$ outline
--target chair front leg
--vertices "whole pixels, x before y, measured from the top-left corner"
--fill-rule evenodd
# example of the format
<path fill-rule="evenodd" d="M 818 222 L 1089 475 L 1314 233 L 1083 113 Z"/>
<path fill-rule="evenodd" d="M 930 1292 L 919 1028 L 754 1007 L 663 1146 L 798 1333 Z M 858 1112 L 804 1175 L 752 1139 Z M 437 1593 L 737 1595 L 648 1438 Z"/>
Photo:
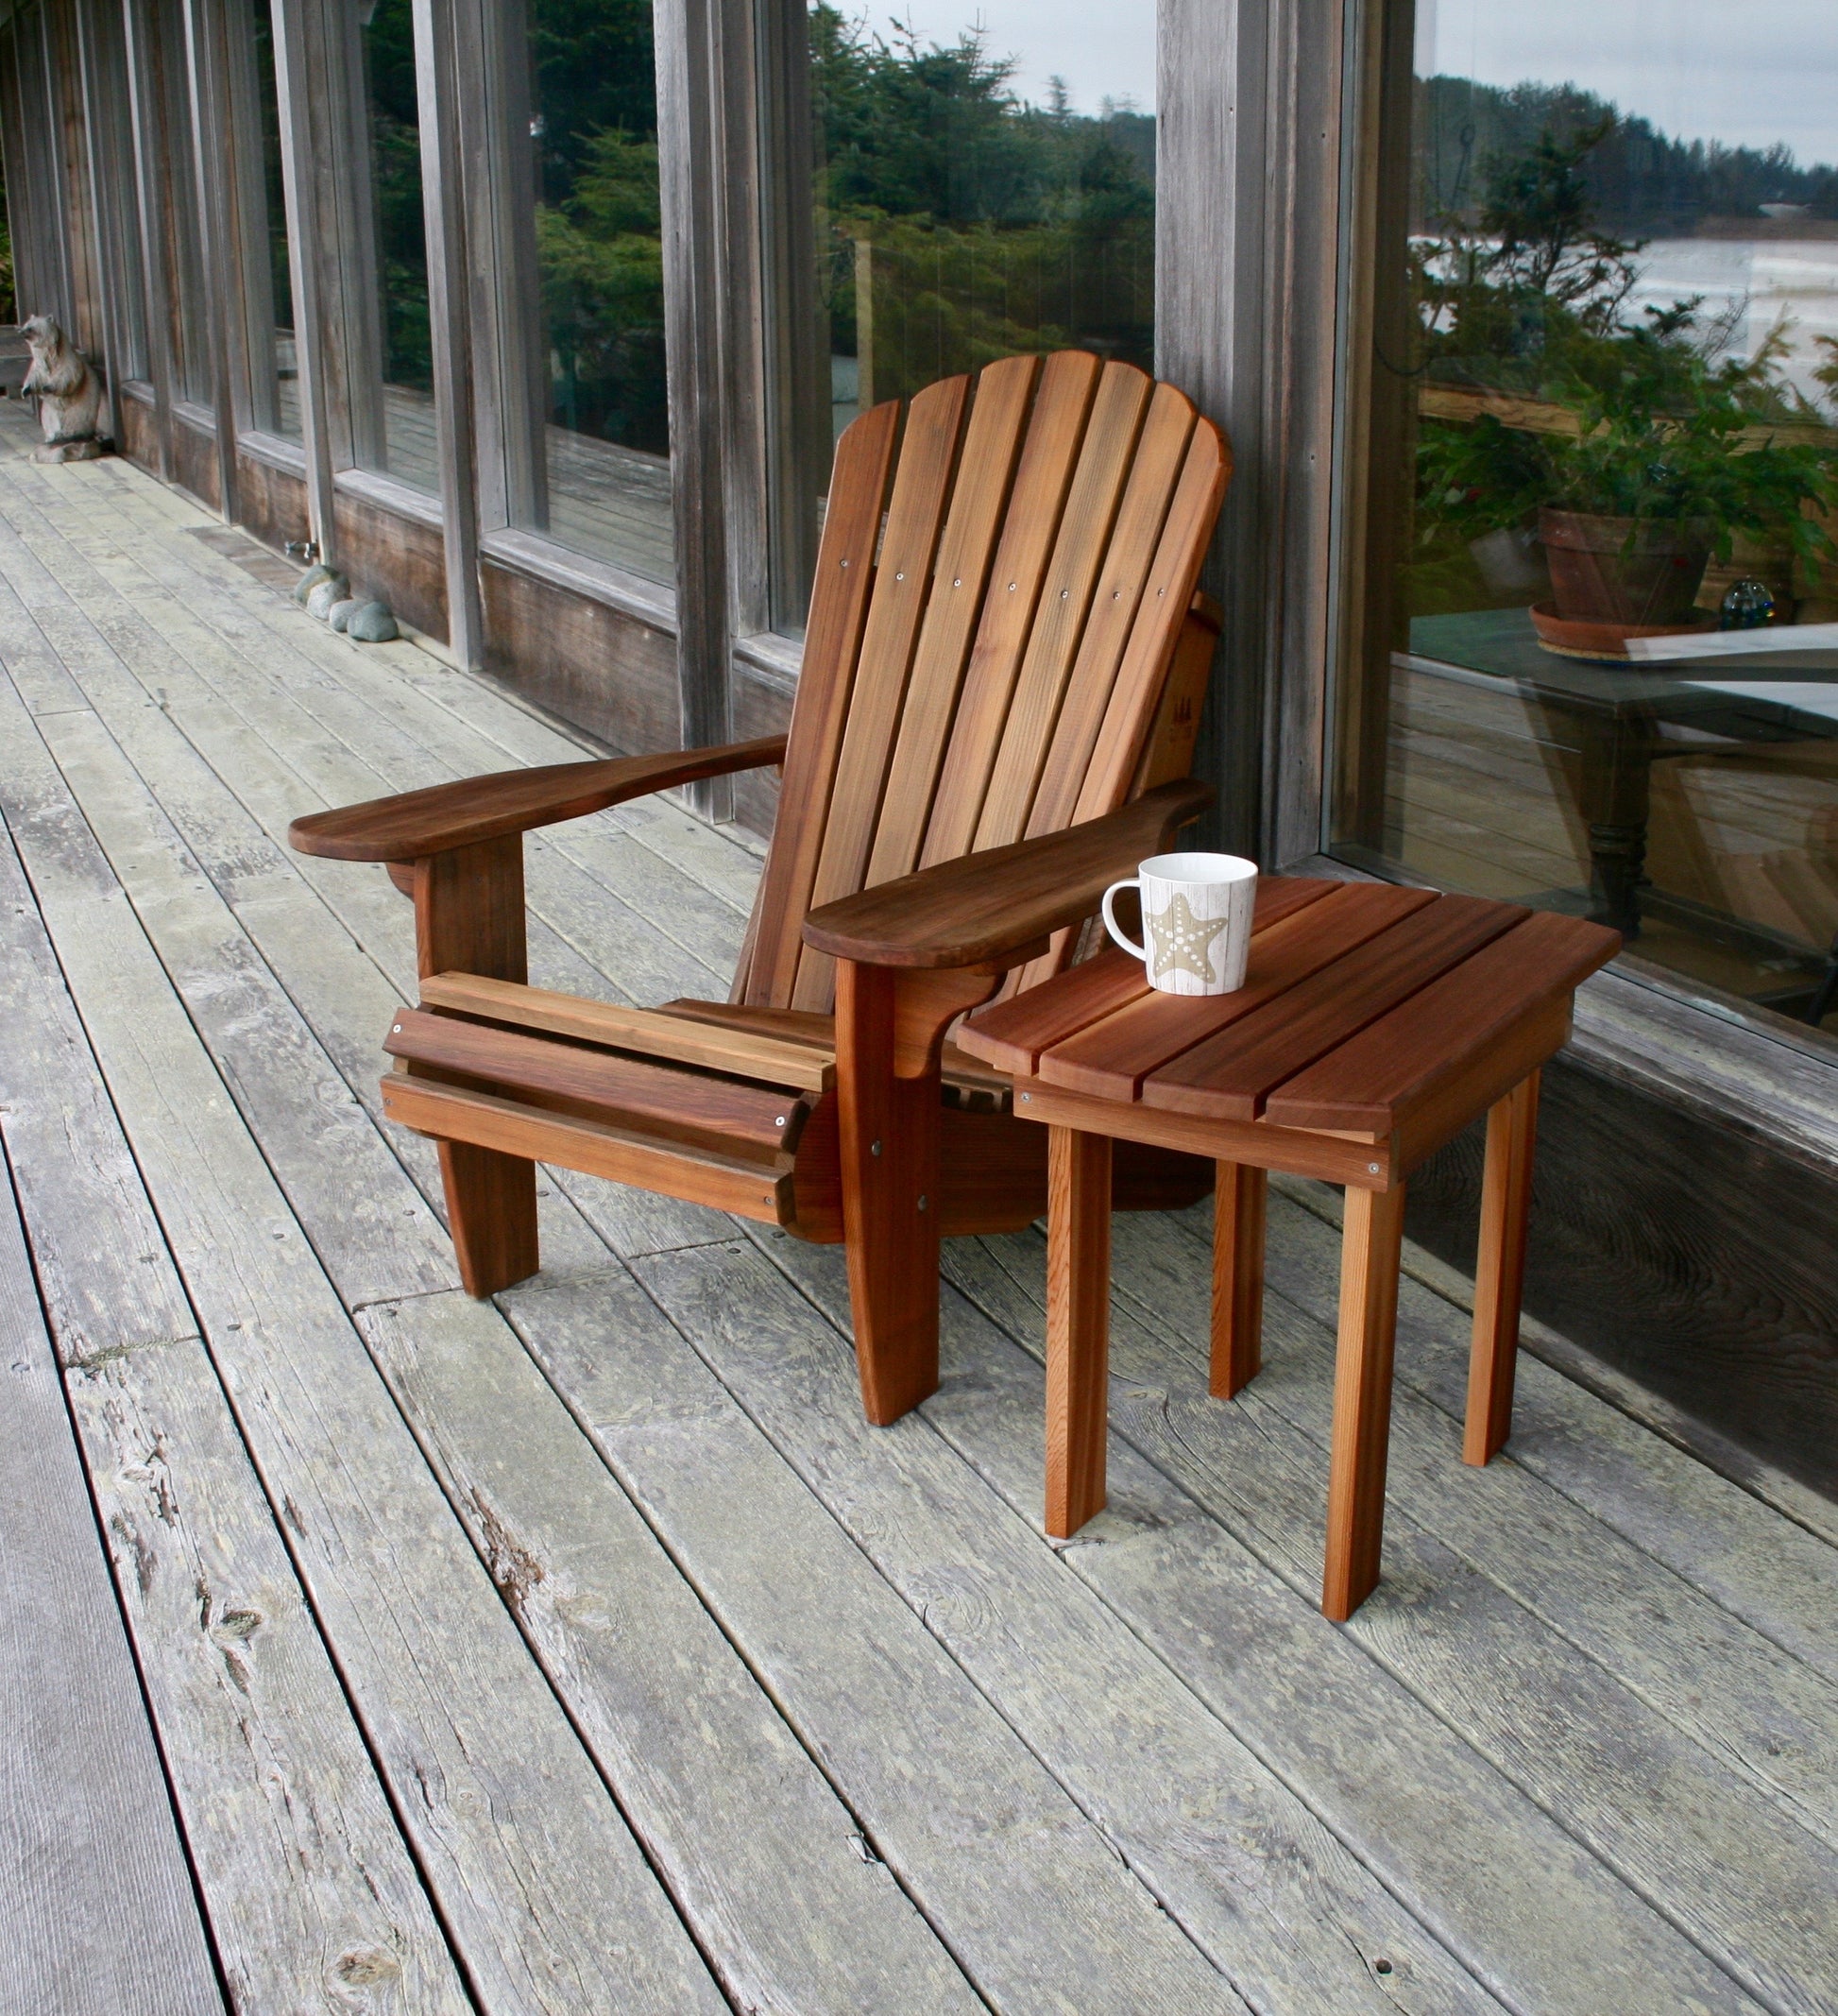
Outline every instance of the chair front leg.
<path fill-rule="evenodd" d="M 942 1113 L 939 1059 L 945 1032 L 957 1016 L 995 992 L 996 976 L 903 971 L 839 960 L 837 969 L 837 1085 L 842 1212 L 856 1345 L 865 1414 L 875 1425 L 889 1426 L 936 1390 L 939 1376 L 939 1268 Z"/>
<path fill-rule="evenodd" d="M 418 972 L 422 978 L 456 970 L 526 984 L 528 973 L 521 835 L 513 834 L 416 861 L 412 872 Z M 531 1160 L 468 1143 L 441 1141 L 438 1146 L 449 1226 L 466 1291 L 482 1299 L 535 1273 L 539 1266 L 536 1169 Z"/>

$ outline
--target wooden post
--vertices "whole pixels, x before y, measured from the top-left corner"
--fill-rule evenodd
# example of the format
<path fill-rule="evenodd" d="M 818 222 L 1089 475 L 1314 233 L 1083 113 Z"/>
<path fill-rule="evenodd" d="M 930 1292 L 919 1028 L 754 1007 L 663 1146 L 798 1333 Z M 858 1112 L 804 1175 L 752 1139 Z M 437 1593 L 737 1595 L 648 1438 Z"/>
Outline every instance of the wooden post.
<path fill-rule="evenodd" d="M 1331 1619 L 1344 1622 L 1368 1596 L 1379 1579 L 1404 1188 L 1402 1182 L 1385 1192 L 1348 1187 L 1346 1198 L 1322 1612 Z"/>
<path fill-rule="evenodd" d="M 1068 1539 L 1106 1504 L 1112 1148 L 1111 1137 L 1054 1125 L 1048 1129 L 1048 1242 L 1047 1320 L 1046 1531 L 1053 1538 Z"/>
<path fill-rule="evenodd" d="M 443 971 L 458 971 L 523 983 L 528 982 L 521 835 L 512 834 L 417 861 L 414 871 L 418 972 L 423 979 Z M 536 1273 L 539 1263 L 535 1163 L 526 1158 L 444 1139 L 438 1145 L 449 1222 L 463 1283 L 468 1292 L 482 1299 Z"/>
<path fill-rule="evenodd" d="M 1540 1075 L 1536 1068 L 1489 1112 L 1472 1336 L 1463 1459 L 1469 1465 L 1485 1465 L 1507 1440 L 1510 1432 Z"/>
<path fill-rule="evenodd" d="M 1216 1397 L 1230 1398 L 1254 1377 L 1261 1366 L 1261 1324 L 1265 1273 L 1268 1171 L 1221 1159 L 1217 1166 L 1213 1270 L 1211 1372 L 1210 1392 Z"/>

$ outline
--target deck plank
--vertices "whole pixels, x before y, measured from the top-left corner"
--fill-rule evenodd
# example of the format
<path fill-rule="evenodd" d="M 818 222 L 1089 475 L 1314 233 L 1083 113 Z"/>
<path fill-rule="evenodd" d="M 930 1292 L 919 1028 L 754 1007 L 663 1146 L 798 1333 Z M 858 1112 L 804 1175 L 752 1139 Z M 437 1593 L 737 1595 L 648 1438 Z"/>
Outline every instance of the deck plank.
<path fill-rule="evenodd" d="M 242 2008 L 281 2010 L 320 1996 L 332 2006 L 451 2016 L 470 2007 L 308 1608 L 156 1228 L 150 1244 L 132 1233 L 153 1215 L 9 842 L 0 856 L 0 1096 L 8 1144 L 24 1143 L 20 1171 L 41 1281 L 75 1281 L 105 1291 L 51 1303 L 54 1328 L 67 1308 L 74 1325 L 57 1339 L 97 1503 L 221 1965 Z"/>
<path fill-rule="evenodd" d="M 1678 1671 L 1668 1717 L 1576 1647 L 1575 1637 L 1613 1632 L 1613 1619 L 1589 1618 L 1591 1587 L 1558 1543 L 1542 1548 L 1543 1615 L 1508 1590 L 1529 1580 L 1508 1563 L 1538 1528 L 1538 1513 L 1502 1520 L 1497 1547 L 1479 1549 L 1500 1571 L 1492 1580 L 1438 1537 L 1462 1483 L 1483 1481 L 1461 1464 L 1456 1423 L 1424 1437 L 1400 1399 L 1393 1412 L 1392 1495 L 1385 1581 L 1346 1629 L 1375 1661 L 1574 1838 L 1583 1841 L 1768 2007 L 1820 2007 L 1838 2002 L 1838 1971 L 1829 1936 L 1838 1858 L 1819 1834 L 1829 1823 L 1835 1704 L 1804 1670 L 1699 1604 L 1661 1570 L 1632 1593 L 1633 1621 L 1671 1646 Z M 1114 1330 L 1118 1433 L 1183 1492 L 1237 1533 L 1306 1600 L 1318 1589 L 1331 1412 L 1333 1336 L 1269 1299 L 1265 1369 L 1240 1404 L 1221 1406 L 1208 1397 L 1206 1358 L 1186 1341 L 1205 1338 L 1205 1269 L 1143 1265 L 1130 1271 L 1146 1298 Z M 1755 1740 L 1753 1762 L 1713 1735 L 1720 1700 L 1753 1728 L 1770 1674 L 1779 1683 L 1778 1763 Z M 1024 1259 L 1028 1310 L 1004 1307 L 1001 1323 L 1043 1351 L 1035 1251 Z M 1751 1692 L 1717 1674 L 1746 1652 Z M 1700 1657 L 1693 1658 L 1693 1625 L 1712 1627 Z M 1650 1680 L 1661 1659 L 1648 1655 L 1642 1677 Z"/>
<path fill-rule="evenodd" d="M 1290 1587 L 1185 1495 L 1114 1438 L 1110 1531 L 1060 1553 L 1119 1631 L 1161 1655 L 1165 1682 L 1192 1689 L 1232 1734 L 1290 1785 L 1308 1785 L 1312 1809 L 1415 1915 L 1513 2005 L 1592 2016 L 1608 2006 L 1621 2012 L 1755 2007 L 1751 2000 L 1508 1779 L 1318 1613 L 1318 1580 L 1307 1594 Z M 961 1372 L 924 1410 L 954 1451 L 974 1462 L 1028 1527 L 1034 1555 L 1054 1559 L 1040 1532 L 1044 1383 L 1040 1363 L 958 1295 L 946 1296 L 948 1347 Z M 778 1240 L 772 1250 L 833 1316 L 846 1307 L 845 1283 L 834 1252 Z M 821 1403 L 806 1394 L 796 1415 L 761 1385 L 776 1436 L 820 1454 L 819 1428 L 798 1427 Z M 866 1497 L 875 1473 L 865 1460 L 841 1482 L 856 1499 Z M 1114 1688 L 1087 1672 L 1082 1692 L 1118 1708 Z M 877 1538 L 875 1551 L 893 1575 L 915 1570 Z M 910 1517 L 895 1533 L 902 1553 L 919 1545 Z M 842 1429 L 832 1399 L 823 1425 L 833 1437 Z M 914 1476 L 904 1495 L 938 1501 Z M 933 1546 L 970 1546 L 962 1531 Z M 1132 1849 L 1150 1864 L 1155 1848 Z"/>
<path fill-rule="evenodd" d="M 545 2011 L 719 2009 L 723 2000 L 473 1554 L 146 942 L 120 901 L 95 901 L 84 877 L 14 829 L 47 926 L 270 1503 L 284 1508 L 296 1566 L 329 1635 L 451 1934 L 486 2001 Z M 22 775 L 43 750 L 23 714 L 0 735 L 0 798 L 10 822 Z"/>
<path fill-rule="evenodd" d="M 1116 1845 L 1130 1865 L 1252 2004 L 1353 2010 L 1388 2007 L 1388 1977 L 1406 1973 L 1416 2008 L 1472 2009 L 1489 1999 L 1263 1762 L 1206 1709 L 947 1449 L 921 1413 L 889 1432 L 864 1424 L 849 1346 L 752 1242 L 635 1262 L 639 1280 L 943 1647 Z M 810 1287 L 833 1296 L 842 1279 L 832 1251 L 770 1239 L 763 1243 Z M 979 1371 L 971 1374 L 979 1406 L 991 1398 Z M 1024 1461 L 1038 1464 L 1024 1432 Z"/>
<path fill-rule="evenodd" d="M 981 2006 L 945 1947 L 881 1863 L 861 1854 L 861 1824 L 828 1784 L 496 1311 L 456 1292 L 366 1309 L 359 1324 L 526 1635 L 737 2007 L 819 2016 L 857 2011 L 970 2012 Z"/>
<path fill-rule="evenodd" d="M 223 2006 L 147 1715 L 113 1595 L 3 1154 L 0 1158 L 0 1438 L 7 1454 L 0 1465 L 0 1881 L 7 1898 L 7 1937 L 0 1940 L 0 2007 L 47 2016 L 83 2016 L 100 2007 L 129 2016 L 221 2016 Z"/>

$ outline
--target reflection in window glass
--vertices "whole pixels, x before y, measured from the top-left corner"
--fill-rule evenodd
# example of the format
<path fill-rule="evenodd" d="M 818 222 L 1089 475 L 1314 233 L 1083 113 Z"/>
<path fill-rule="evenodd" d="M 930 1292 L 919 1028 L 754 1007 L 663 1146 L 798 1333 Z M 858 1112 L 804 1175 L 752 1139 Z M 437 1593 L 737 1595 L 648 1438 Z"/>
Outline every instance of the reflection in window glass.
<path fill-rule="evenodd" d="M 1644 957 L 1803 1018 L 1829 1008 L 1838 886 L 1838 631 L 1795 630 L 1838 620 L 1838 118 L 1826 84 L 1838 59 L 1838 11 L 1753 0 L 1732 40 L 1727 17 L 1621 0 L 1420 0 L 1392 8 L 1381 118 L 1373 326 L 1353 382 L 1370 372 L 1364 606 L 1354 614 L 1340 704 L 1336 852 L 1413 879 L 1597 916 L 1623 929 Z"/>
<path fill-rule="evenodd" d="M 509 303 L 520 326 L 528 405 L 537 453 L 511 476 L 512 521 L 658 581 L 672 578 L 672 559 L 653 18 L 649 0 L 531 0 L 527 12 L 530 98 L 513 109 L 512 145 L 529 150 L 514 182 L 524 257 L 534 257 L 534 276 L 523 300 Z"/>
<path fill-rule="evenodd" d="M 123 22 L 120 9 L 101 9 L 93 20 L 94 62 L 98 86 L 90 102 L 89 115 L 94 126 L 99 203 L 105 205 L 118 274 L 115 311 L 119 355 L 109 360 L 117 383 L 147 380 L 145 283 L 134 172 L 134 139 Z"/>
<path fill-rule="evenodd" d="M 181 0 L 160 0 L 156 10 L 157 33 L 148 40 L 149 60 L 158 71 L 150 94 L 158 125 L 156 139 L 164 171 L 166 199 L 160 226 L 164 237 L 164 265 L 169 290 L 169 330 L 175 392 L 179 398 L 207 408 L 214 404 L 210 341 L 205 316 L 205 287 L 190 97 L 185 63 L 186 42 Z"/>
<path fill-rule="evenodd" d="M 255 114 L 261 145 L 259 198 L 247 257 L 251 389 L 254 425 L 296 441 L 301 438 L 298 373 L 272 17 L 270 0 L 252 0 L 250 48 Z"/>
<path fill-rule="evenodd" d="M 360 462 L 428 491 L 438 489 L 426 243 L 411 0 L 374 0 L 366 14 L 360 9 L 370 128 L 370 161 L 382 411 L 369 417 L 357 445 Z"/>
<path fill-rule="evenodd" d="M 827 438 L 808 444 L 800 495 L 774 501 L 805 520 L 791 579 L 778 583 L 780 622 L 800 625 L 833 437 L 868 406 L 1008 354 L 1078 346 L 1152 369 L 1154 327 L 1155 9 L 1151 0 L 989 0 L 973 8 L 954 0 L 918 0 L 886 26 L 823 3 L 808 18 L 818 328 L 827 354 L 816 403 L 828 409 Z"/>

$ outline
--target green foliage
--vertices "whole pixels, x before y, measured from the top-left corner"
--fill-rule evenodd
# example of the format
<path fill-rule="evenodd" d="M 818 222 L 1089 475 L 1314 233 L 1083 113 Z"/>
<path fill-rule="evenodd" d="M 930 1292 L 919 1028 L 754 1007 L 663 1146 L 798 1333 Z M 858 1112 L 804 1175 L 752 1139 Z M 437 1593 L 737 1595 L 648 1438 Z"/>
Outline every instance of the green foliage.
<path fill-rule="evenodd" d="M 965 31 L 950 45 L 922 45 L 910 30 L 883 40 L 825 4 L 809 14 L 814 110 L 825 147 L 817 196 L 828 224 L 825 294 L 835 350 L 859 350 L 857 244 L 872 246 L 874 396 L 906 395 L 943 373 L 972 368 L 997 356 L 1078 343 L 1147 366 L 1151 362 L 1153 308 L 1153 119 L 1125 109 L 1096 119 L 1071 113 L 1060 90 L 1045 109 L 1025 104 L 1012 91 L 1012 64 L 992 57 L 980 31 Z"/>
<path fill-rule="evenodd" d="M 655 139 L 635 140 L 616 129 L 587 136 L 570 195 L 562 207 L 537 206 L 536 235 L 544 316 L 550 348 L 553 416 L 559 425 L 660 453 L 668 448 L 657 153 Z"/>
<path fill-rule="evenodd" d="M 1727 330 L 1703 322 L 1696 299 L 1629 320 L 1625 311 L 1642 248 L 1600 230 L 1588 179 L 1589 163 L 1615 128 L 1609 113 L 1560 136 L 1547 127 L 1520 154 L 1484 162 L 1481 196 L 1467 218 L 1444 217 L 1444 235 L 1414 248 L 1421 312 L 1421 372 L 1436 383 L 1477 385 L 1564 407 L 1574 420 L 1574 434 L 1510 429 L 1490 414 L 1467 424 L 1424 420 L 1418 448 L 1418 546 L 1426 565 L 1458 540 L 1523 522 L 1539 505 L 1639 520 L 1702 522 L 1723 558 L 1738 533 L 1786 539 L 1809 559 L 1830 543 L 1803 507 L 1838 504 L 1838 459 L 1829 441 L 1782 439 L 1759 430 L 1817 419 L 1778 379 L 1781 330 L 1749 361 L 1725 355 Z"/>
<path fill-rule="evenodd" d="M 371 111 L 372 176 L 383 327 L 383 373 L 385 383 L 423 390 L 433 388 L 432 348 L 427 288 L 427 267 L 411 0 L 380 0 L 365 32 L 365 54 Z"/>

